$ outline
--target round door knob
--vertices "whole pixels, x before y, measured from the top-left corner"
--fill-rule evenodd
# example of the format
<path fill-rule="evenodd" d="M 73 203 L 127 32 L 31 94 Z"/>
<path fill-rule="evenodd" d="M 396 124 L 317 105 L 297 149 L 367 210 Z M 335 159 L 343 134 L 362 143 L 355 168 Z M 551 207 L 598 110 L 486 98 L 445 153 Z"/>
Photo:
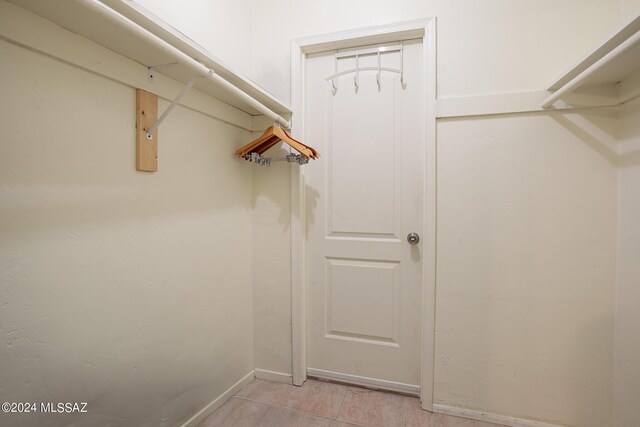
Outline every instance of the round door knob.
<path fill-rule="evenodd" d="M 420 238 L 418 234 L 414 232 L 412 232 L 407 235 L 407 241 L 412 245 L 414 245 L 418 243 L 420 239 Z"/>

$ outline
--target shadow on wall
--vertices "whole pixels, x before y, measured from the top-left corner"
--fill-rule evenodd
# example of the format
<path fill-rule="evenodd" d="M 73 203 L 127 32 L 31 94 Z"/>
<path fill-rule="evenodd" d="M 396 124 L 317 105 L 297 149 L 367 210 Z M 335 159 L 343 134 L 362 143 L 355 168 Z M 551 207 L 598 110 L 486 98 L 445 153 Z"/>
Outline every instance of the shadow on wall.
<path fill-rule="evenodd" d="M 254 218 L 257 225 L 263 224 L 268 227 L 272 227 L 274 223 L 277 223 L 283 232 L 288 231 L 290 226 L 291 210 L 291 182 L 290 178 L 291 174 L 291 167 L 300 167 L 280 160 L 280 162 L 274 162 L 268 166 L 262 166 L 251 164 L 247 161 L 247 166 L 253 169 L 254 186 L 252 203 Z M 273 148 L 265 155 L 272 158 L 279 158 L 288 155 L 290 152 L 282 147 Z"/>
<path fill-rule="evenodd" d="M 619 160 L 618 147 L 618 128 L 611 123 L 616 123 L 620 113 L 614 106 L 610 108 L 592 109 L 579 111 L 573 110 L 555 110 L 520 113 L 502 114 L 498 116 L 494 115 L 474 116 L 473 121 L 508 119 L 516 116 L 520 117 L 547 116 L 551 118 L 575 135 L 612 164 L 617 165 Z M 454 118 L 439 119 L 438 122 L 448 122 L 467 121 L 468 117 Z"/>
<path fill-rule="evenodd" d="M 291 168 L 304 168 L 309 166 L 301 166 L 284 162 L 274 162 L 269 166 L 260 166 L 249 164 L 248 166 L 253 168 L 254 187 L 252 208 L 257 221 L 263 222 L 268 225 L 273 223 L 275 217 L 283 232 L 289 230 L 291 222 Z M 319 195 L 317 190 L 305 184 L 305 196 L 307 208 L 306 221 L 309 225 L 314 223 L 314 215 Z M 268 156 L 274 158 L 281 158 L 291 153 L 282 146 L 269 150 Z"/>
<path fill-rule="evenodd" d="M 640 149 L 634 151 L 628 152 L 620 155 L 618 165 L 622 167 L 630 167 L 640 165 Z"/>
<path fill-rule="evenodd" d="M 634 127 L 623 129 L 620 136 L 623 144 L 619 160 L 619 166 L 624 167 L 631 167 L 640 165 L 640 144 L 637 139 L 638 135 L 637 129 L 638 129 L 637 125 Z M 635 101 L 635 102 L 624 105 L 624 115 L 631 124 L 634 117 L 640 117 L 640 102 Z M 632 139 L 629 141 L 625 141 L 628 139 Z M 629 144 L 628 148 L 625 144 Z"/>
<path fill-rule="evenodd" d="M 549 113 L 550 117 L 584 142 L 595 151 L 612 164 L 617 165 L 619 160 L 618 149 L 618 140 L 615 132 L 610 132 L 611 126 L 607 126 L 602 123 L 603 120 L 617 119 L 618 115 L 618 111 L 611 109 L 599 109 L 597 110 L 591 110 L 580 113 L 559 111 Z"/>
<path fill-rule="evenodd" d="M 617 165 L 622 161 L 627 162 L 634 160 L 623 160 L 627 157 L 633 159 L 640 157 L 640 150 L 636 150 L 624 155 L 619 155 L 618 151 L 619 141 L 618 128 L 612 125 L 620 115 L 615 106 L 610 108 L 590 109 L 581 111 L 569 110 L 555 110 L 521 113 L 503 114 L 499 116 L 491 115 L 473 117 L 474 121 L 505 119 L 516 116 L 548 116 L 568 130 L 584 142 L 595 151 L 612 164 Z M 439 122 L 467 121 L 468 117 L 440 119 Z"/>
<path fill-rule="evenodd" d="M 624 135 L 612 134 L 607 131 L 606 126 L 602 126 L 601 119 L 618 118 L 620 113 L 616 108 L 591 110 L 580 113 L 582 114 L 560 112 L 554 113 L 549 116 L 579 138 L 614 165 L 622 167 L 634 166 L 640 164 L 640 147 L 630 147 L 626 148 L 619 143 L 624 143 Z M 640 114 L 640 104 L 637 103 L 629 106 L 625 106 L 626 110 L 625 114 L 634 115 Z M 614 129 L 619 132 L 618 128 Z"/>
<path fill-rule="evenodd" d="M 306 220 L 307 226 L 311 225 L 315 223 L 315 216 L 316 208 L 318 204 L 318 200 L 320 196 L 319 191 L 312 187 L 305 185 L 305 196 L 307 208 L 306 215 Z"/>

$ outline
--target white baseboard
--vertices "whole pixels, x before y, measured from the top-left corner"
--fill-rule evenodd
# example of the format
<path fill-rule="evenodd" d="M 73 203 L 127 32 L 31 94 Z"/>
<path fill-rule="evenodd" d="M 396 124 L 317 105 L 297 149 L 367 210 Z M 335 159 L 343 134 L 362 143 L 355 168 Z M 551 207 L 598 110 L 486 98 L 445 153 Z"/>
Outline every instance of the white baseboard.
<path fill-rule="evenodd" d="M 564 427 L 557 424 L 551 424 L 538 421 L 518 418 L 479 411 L 438 404 L 433 404 L 433 412 L 460 417 L 487 422 L 513 427 Z"/>
<path fill-rule="evenodd" d="M 255 378 L 284 383 L 288 384 L 292 384 L 292 375 L 280 372 L 261 369 L 254 369 Z"/>
<path fill-rule="evenodd" d="M 420 386 L 389 381 L 335 372 L 311 368 L 307 368 L 307 372 L 308 376 L 317 378 L 337 381 L 350 384 L 372 388 L 392 391 L 419 396 L 420 394 Z"/>
<path fill-rule="evenodd" d="M 247 374 L 219 396 L 212 401 L 181 425 L 181 427 L 194 427 L 222 405 L 243 387 L 254 379 L 254 372 L 253 370 Z"/>

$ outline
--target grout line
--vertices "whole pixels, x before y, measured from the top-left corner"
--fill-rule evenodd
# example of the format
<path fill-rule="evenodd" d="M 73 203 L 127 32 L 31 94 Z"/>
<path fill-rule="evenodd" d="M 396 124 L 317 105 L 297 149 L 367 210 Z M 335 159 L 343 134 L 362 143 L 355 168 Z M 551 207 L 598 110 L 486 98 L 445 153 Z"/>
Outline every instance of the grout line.
<path fill-rule="evenodd" d="M 339 415 L 342 408 L 343 404 L 346 399 L 347 393 L 349 393 L 349 391 L 347 387 L 345 387 L 345 393 L 341 402 L 338 410 L 336 414 L 335 420 L 337 421 L 337 419 Z"/>
<path fill-rule="evenodd" d="M 402 421 L 401 426 L 404 427 L 405 427 L 406 423 L 406 419 L 407 405 L 409 403 L 409 399 L 404 399 L 403 403 L 402 416 Z"/>

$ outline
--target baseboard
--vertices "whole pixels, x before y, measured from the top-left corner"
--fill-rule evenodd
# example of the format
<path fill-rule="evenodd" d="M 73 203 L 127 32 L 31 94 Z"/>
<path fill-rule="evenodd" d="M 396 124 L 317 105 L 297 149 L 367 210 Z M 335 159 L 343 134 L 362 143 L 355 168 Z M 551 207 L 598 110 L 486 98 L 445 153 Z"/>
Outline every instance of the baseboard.
<path fill-rule="evenodd" d="M 486 422 L 498 424 L 513 427 L 565 427 L 561 425 L 546 423 L 539 421 L 524 419 L 501 415 L 480 411 L 438 404 L 433 404 L 433 412 L 460 417 Z"/>
<path fill-rule="evenodd" d="M 407 384 L 383 380 L 329 371 L 311 368 L 307 368 L 307 372 L 308 376 L 328 380 L 332 380 L 364 387 L 393 391 L 418 396 L 420 395 L 420 386 L 418 385 Z"/>
<path fill-rule="evenodd" d="M 254 372 L 253 370 L 247 374 L 219 396 L 212 401 L 181 425 L 181 427 L 194 427 L 222 405 L 243 387 L 251 381 L 254 377 Z"/>
<path fill-rule="evenodd" d="M 261 369 L 254 369 L 255 378 L 284 383 L 288 384 L 292 384 L 292 375 L 280 372 Z"/>

